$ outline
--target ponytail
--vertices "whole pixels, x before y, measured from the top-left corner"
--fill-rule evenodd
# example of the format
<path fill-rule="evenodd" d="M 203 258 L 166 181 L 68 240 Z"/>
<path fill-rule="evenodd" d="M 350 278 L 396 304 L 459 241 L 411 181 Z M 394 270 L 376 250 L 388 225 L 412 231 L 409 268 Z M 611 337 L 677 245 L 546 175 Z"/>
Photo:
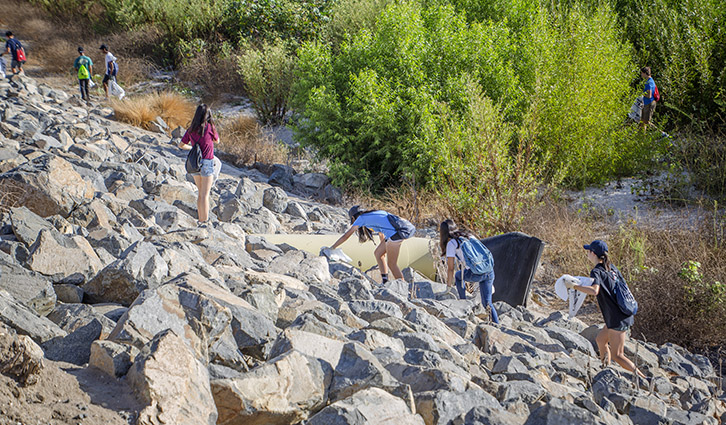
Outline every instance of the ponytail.
<path fill-rule="evenodd" d="M 605 253 L 600 257 L 599 258 L 607 271 L 610 272 L 611 270 L 611 262 L 609 258 L 607 253 Z"/>

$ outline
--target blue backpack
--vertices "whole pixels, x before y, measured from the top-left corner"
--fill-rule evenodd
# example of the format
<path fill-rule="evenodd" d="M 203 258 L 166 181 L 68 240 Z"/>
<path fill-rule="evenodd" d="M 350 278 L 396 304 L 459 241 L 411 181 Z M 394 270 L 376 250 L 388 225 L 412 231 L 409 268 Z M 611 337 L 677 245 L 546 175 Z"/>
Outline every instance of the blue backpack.
<path fill-rule="evenodd" d="M 630 316 L 637 314 L 638 308 L 638 304 L 619 270 L 615 266 L 611 266 L 611 270 L 610 272 L 614 282 L 615 282 L 612 295 L 622 313 Z"/>
<path fill-rule="evenodd" d="M 487 247 L 477 238 L 457 238 L 457 241 L 461 250 L 467 267 L 475 274 L 480 275 L 493 271 L 494 261 L 491 253 Z"/>

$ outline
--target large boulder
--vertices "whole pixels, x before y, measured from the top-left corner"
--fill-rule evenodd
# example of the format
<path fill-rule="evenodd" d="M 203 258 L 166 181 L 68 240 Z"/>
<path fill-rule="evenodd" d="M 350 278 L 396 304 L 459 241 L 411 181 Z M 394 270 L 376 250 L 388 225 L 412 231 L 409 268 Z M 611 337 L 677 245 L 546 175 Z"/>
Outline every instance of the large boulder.
<path fill-rule="evenodd" d="M 278 187 L 272 187 L 265 190 L 263 196 L 263 205 L 268 209 L 276 213 L 283 213 L 288 205 L 288 197 L 284 190 Z"/>
<path fill-rule="evenodd" d="M 468 412 L 477 407 L 485 407 L 493 409 L 502 409 L 502 407 L 496 399 L 491 395 L 479 388 L 473 387 L 464 392 L 436 391 L 420 393 L 415 396 L 417 413 L 422 416 L 427 425 L 449 424 L 453 420 L 461 415 L 465 416 Z"/>
<path fill-rule="evenodd" d="M 34 244 L 41 230 L 45 229 L 50 230 L 54 228 L 52 224 L 48 221 L 33 212 L 23 205 L 22 207 L 12 208 L 10 211 L 10 218 L 13 232 L 18 240 L 29 246 Z"/>
<path fill-rule="evenodd" d="M 90 322 L 76 329 L 63 337 L 57 337 L 47 341 L 42 344 L 43 349 L 47 358 L 51 360 L 62 361 L 78 365 L 83 365 L 88 362 L 91 354 L 91 344 L 102 336 L 103 326 L 99 320 L 95 319 Z"/>
<path fill-rule="evenodd" d="M 266 271 L 273 273 L 281 274 L 291 276 L 296 278 L 307 284 L 312 284 L 319 283 L 326 284 L 330 281 L 331 277 L 327 260 L 323 257 L 315 257 L 303 251 L 295 250 L 291 250 L 286 253 L 275 258 L 270 264 Z"/>
<path fill-rule="evenodd" d="M 347 343 L 343 348 L 338 364 L 335 366 L 333 380 L 330 387 L 330 401 L 335 401 L 346 398 L 363 389 L 373 387 L 388 389 L 392 389 L 400 385 L 390 374 L 372 353 L 360 343 Z"/>
<path fill-rule="evenodd" d="M 35 383 L 39 374 L 43 368 L 43 361 L 44 355 L 43 351 L 30 337 L 23 335 L 18 335 L 4 324 L 0 323 L 0 372 L 15 379 L 22 385 Z"/>
<path fill-rule="evenodd" d="M 54 230 L 42 229 L 39 234 L 37 239 L 30 249 L 30 256 L 26 264 L 29 269 L 51 277 L 52 279 L 57 280 L 78 276 L 77 280 L 83 280 L 94 275 L 103 268 L 103 263 L 87 240 L 81 236 L 66 236 Z"/>
<path fill-rule="evenodd" d="M 6 290 L 15 298 L 31 308 L 39 315 L 47 315 L 53 308 L 56 302 L 56 295 L 51 283 L 39 274 L 28 270 L 13 261 L 12 257 L 0 250 L 0 290 Z"/>
<path fill-rule="evenodd" d="M 338 363 L 345 344 L 344 342 L 313 333 L 294 329 L 285 329 L 279 336 L 273 345 L 270 352 L 270 357 L 276 357 L 286 352 L 295 350 L 307 355 L 321 359 L 328 363 L 332 369 L 336 367 Z"/>
<path fill-rule="evenodd" d="M 317 358 L 305 355 L 297 351 L 290 351 L 234 379 L 213 380 L 211 384 L 215 402 L 219 411 L 219 425 L 268 425 L 297 423 L 308 418 L 310 414 L 325 406 L 332 375 L 332 368 L 326 363 Z"/>
<path fill-rule="evenodd" d="M 215 425 L 217 421 L 217 410 L 210 390 L 208 370 L 195 356 L 183 340 L 171 330 L 164 330 L 154 337 L 136 358 L 127 375 L 129 385 L 133 388 L 139 399 L 146 406 L 139 414 L 137 424 L 142 425 L 170 424 L 187 425 Z"/>
<path fill-rule="evenodd" d="M 43 217 L 47 217 L 57 214 L 67 217 L 75 206 L 85 200 L 93 198 L 94 192 L 93 186 L 76 172 L 71 164 L 62 158 L 47 153 L 30 161 L 13 170 L 0 175 L 0 193 L 6 185 L 12 185 L 19 196 L 16 204 L 25 206 L 35 213 Z"/>
<path fill-rule="evenodd" d="M 167 276 L 169 272 L 167 264 L 159 254 L 155 246 L 147 242 L 140 241 L 135 243 L 123 253 L 122 257 L 107 266 L 102 270 L 91 280 L 82 286 L 90 302 L 117 302 L 129 306 L 144 289 L 152 289 L 158 287 Z"/>
<path fill-rule="evenodd" d="M 402 399 L 398 398 L 379 388 L 369 388 L 358 392 L 347 398 L 336 402 L 323 409 L 308 421 L 308 425 L 365 425 L 369 424 L 386 425 L 421 425 L 425 423 L 421 417 L 413 413 Z"/>
<path fill-rule="evenodd" d="M 126 375 L 131 366 L 134 359 L 139 353 L 139 349 L 133 346 L 106 340 L 97 340 L 92 343 L 90 352 L 89 365 L 102 371 L 112 377 L 120 377 Z"/>

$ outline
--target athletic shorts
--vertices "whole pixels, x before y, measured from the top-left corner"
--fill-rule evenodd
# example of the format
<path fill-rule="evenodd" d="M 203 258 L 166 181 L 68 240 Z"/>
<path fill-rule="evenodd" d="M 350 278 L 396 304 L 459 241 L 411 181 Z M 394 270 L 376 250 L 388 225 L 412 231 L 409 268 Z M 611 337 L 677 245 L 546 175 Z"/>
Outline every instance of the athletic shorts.
<path fill-rule="evenodd" d="M 11 59 L 11 68 L 22 68 L 22 67 L 25 62 L 26 61 L 18 61 L 13 59 L 12 61 Z"/>
<path fill-rule="evenodd" d="M 652 117 L 656 107 L 656 102 L 654 101 L 649 104 L 645 104 L 643 107 L 642 111 L 641 120 L 643 122 L 650 122 L 652 119 Z"/>
<path fill-rule="evenodd" d="M 631 326 L 629 325 L 624 325 L 617 327 L 613 328 L 609 328 L 609 329 L 617 331 L 626 332 L 630 329 Z"/>
<path fill-rule="evenodd" d="M 113 77 L 107 74 L 105 74 L 103 80 L 102 79 L 102 84 L 105 84 L 109 82 Z"/>

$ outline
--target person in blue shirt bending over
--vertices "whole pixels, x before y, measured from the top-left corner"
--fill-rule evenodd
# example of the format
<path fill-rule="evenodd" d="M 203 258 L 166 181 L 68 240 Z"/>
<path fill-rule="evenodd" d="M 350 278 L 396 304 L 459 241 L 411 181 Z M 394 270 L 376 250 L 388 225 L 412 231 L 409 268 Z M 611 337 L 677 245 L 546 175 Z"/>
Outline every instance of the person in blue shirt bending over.
<path fill-rule="evenodd" d="M 374 239 L 374 233 L 378 234 L 380 242 L 374 253 L 381 275 L 383 284 L 388 281 L 388 271 L 389 267 L 394 279 L 402 279 L 403 275 L 397 264 L 400 249 L 403 241 L 411 237 L 415 232 L 415 227 L 408 221 L 388 212 L 379 210 L 372 210 L 362 211 L 360 206 L 354 206 L 349 211 L 351 226 L 329 249 L 335 249 L 357 232 L 361 243 Z"/>

